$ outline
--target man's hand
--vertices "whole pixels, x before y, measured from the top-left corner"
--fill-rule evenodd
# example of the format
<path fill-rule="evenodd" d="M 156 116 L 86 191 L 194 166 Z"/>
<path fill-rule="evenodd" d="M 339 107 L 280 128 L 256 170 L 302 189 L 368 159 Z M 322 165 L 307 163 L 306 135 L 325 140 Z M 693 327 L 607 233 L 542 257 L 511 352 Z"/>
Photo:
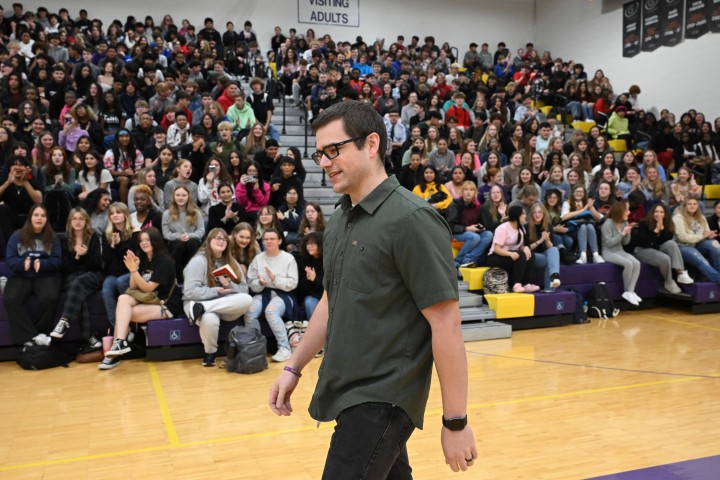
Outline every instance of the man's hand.
<path fill-rule="evenodd" d="M 274 413 L 279 416 L 290 416 L 293 410 L 291 403 L 291 397 L 300 379 L 288 371 L 283 371 L 272 386 L 269 399 L 269 406 Z"/>
<path fill-rule="evenodd" d="M 441 441 L 446 462 L 454 472 L 465 471 L 474 464 L 474 460 L 477 459 L 478 454 L 473 433 L 469 425 L 460 431 L 452 431 L 442 426 L 441 437 Z"/>

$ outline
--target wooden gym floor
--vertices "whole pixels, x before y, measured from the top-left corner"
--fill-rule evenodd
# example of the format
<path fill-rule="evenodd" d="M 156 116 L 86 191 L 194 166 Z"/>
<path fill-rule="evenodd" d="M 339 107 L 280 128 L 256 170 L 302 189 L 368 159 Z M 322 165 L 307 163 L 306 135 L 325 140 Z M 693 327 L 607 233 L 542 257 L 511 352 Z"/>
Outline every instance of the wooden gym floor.
<path fill-rule="evenodd" d="M 623 313 L 618 319 L 576 326 L 515 332 L 512 339 L 466 343 L 470 371 L 469 418 L 477 439 L 480 459 L 466 475 L 453 474 L 444 463 L 439 442 L 441 406 L 438 384 L 435 377 L 426 415 L 426 430 L 415 432 L 408 445 L 416 479 L 572 479 L 587 478 L 720 454 L 720 315 L 691 315 L 667 308 Z M 131 360 L 110 371 L 100 372 L 94 363 L 38 372 L 23 371 L 13 362 L 0 363 L 0 480 L 43 479 L 266 479 L 319 479 L 333 424 L 316 425 L 306 410 L 317 377 L 318 359 L 309 365 L 294 397 L 295 414 L 288 418 L 276 418 L 266 406 L 268 389 L 282 365 L 272 364 L 268 372 L 251 376 L 229 374 L 218 368 L 203 368 L 198 360 L 159 363 Z"/>

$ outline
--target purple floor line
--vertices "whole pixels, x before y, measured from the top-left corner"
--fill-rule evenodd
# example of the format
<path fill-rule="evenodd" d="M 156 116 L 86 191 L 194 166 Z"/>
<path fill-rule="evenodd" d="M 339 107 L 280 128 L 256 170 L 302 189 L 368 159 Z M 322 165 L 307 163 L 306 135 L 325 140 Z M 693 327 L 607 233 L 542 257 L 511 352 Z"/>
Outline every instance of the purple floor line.
<path fill-rule="evenodd" d="M 651 467 L 592 478 L 586 480 L 716 480 L 720 479 L 720 455 L 714 456 Z"/>

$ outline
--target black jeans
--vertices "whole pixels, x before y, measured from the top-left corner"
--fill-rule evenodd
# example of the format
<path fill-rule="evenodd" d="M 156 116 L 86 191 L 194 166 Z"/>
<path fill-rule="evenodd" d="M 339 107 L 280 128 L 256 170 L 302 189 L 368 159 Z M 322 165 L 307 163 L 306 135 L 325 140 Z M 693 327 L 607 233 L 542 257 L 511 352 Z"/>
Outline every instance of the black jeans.
<path fill-rule="evenodd" d="M 508 272 L 509 287 L 512 291 L 513 286 L 517 283 L 525 285 L 529 282 L 533 272 L 534 266 L 534 255 L 527 259 L 523 251 L 516 251 L 519 255 L 519 259 L 514 261 L 511 257 L 497 255 L 493 253 L 488 256 L 487 266 L 501 268 Z"/>
<path fill-rule="evenodd" d="M 4 293 L 4 303 L 10 322 L 10 329 L 12 338 L 15 344 L 21 345 L 41 333 L 49 334 L 55 325 L 55 315 L 62 285 L 62 277 L 58 274 L 31 278 L 15 276 L 9 278 Z M 37 308 L 33 315 L 28 309 L 28 305 L 32 295 Z"/>
<path fill-rule="evenodd" d="M 323 474 L 323 480 L 412 480 L 412 475 L 408 457 L 406 444 L 415 427 L 404 410 L 391 404 L 370 402 L 350 407 L 342 411 L 336 420 L 337 424 L 333 434 Z"/>

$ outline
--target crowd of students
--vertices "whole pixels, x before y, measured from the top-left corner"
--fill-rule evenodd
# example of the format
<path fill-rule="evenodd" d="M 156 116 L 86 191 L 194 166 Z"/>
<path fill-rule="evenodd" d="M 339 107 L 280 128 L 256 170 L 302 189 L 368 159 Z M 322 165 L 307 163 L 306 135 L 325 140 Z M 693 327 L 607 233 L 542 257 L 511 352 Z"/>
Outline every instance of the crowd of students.
<path fill-rule="evenodd" d="M 640 303 L 634 290 L 640 260 L 660 267 L 667 291 L 679 292 L 678 283 L 691 283 L 685 263 L 712 281 L 720 281 L 720 246 L 716 239 L 720 207 L 708 223 L 702 215 L 701 185 L 717 178 L 720 118 L 710 125 L 700 112 L 654 114 L 641 108 L 637 85 L 618 95 L 600 69 L 589 80 L 582 65 L 538 53 L 530 43 L 514 57 L 501 41 L 494 55 L 473 42 L 461 60 L 447 44 L 439 48 L 433 37 L 405 39 L 401 36 L 392 44 L 339 41 L 307 31 L 305 35 L 277 28 L 264 54 L 248 20 L 239 33 L 229 21 L 222 36 L 208 17 L 199 32 L 185 19 L 178 28 L 168 14 L 157 27 L 151 18 L 113 22 L 106 29 L 83 10 L 74 21 L 67 10 L 27 12 L 16 2 L 12 15 L 0 16 L 0 162 L 0 236 L 12 275 L 4 294 L 15 341 L 45 343 L 77 327 L 95 348 L 102 332 L 90 332 L 82 313 L 83 299 L 100 290 L 116 340 L 99 368 L 114 368 L 128 349 L 129 325 L 183 313 L 199 327 L 206 353 L 204 365 L 214 365 L 219 321 L 243 317 L 252 326 L 263 313 L 278 341 L 277 361 L 286 360 L 300 335 L 288 337 L 286 328 L 309 319 L 322 290 L 322 234 L 325 219 L 319 205 L 304 200 L 301 151 L 291 146 L 282 155 L 272 116 L 277 92 L 264 77 L 275 75 L 293 101 L 313 115 L 346 98 L 370 102 L 386 122 L 388 134 L 387 170 L 446 217 L 461 246 L 455 266 L 492 265 L 508 270 L 513 291 L 538 291 L 529 279 L 533 268 L 545 269 L 544 289 L 560 286 L 560 263 L 612 262 L 623 265 L 626 301 Z M 556 114 L 597 122 L 588 132 L 573 131 L 568 141 Z M 38 296 L 41 314 L 31 319 L 24 306 L 29 295 Z M 609 147 L 608 139 L 624 139 L 632 149 L 620 156 Z M 69 299 L 59 322 L 52 317 L 62 288 Z M 211 274 L 227 264 L 238 280 Z M 540 102 L 553 108 L 548 116 L 538 109 Z"/>

